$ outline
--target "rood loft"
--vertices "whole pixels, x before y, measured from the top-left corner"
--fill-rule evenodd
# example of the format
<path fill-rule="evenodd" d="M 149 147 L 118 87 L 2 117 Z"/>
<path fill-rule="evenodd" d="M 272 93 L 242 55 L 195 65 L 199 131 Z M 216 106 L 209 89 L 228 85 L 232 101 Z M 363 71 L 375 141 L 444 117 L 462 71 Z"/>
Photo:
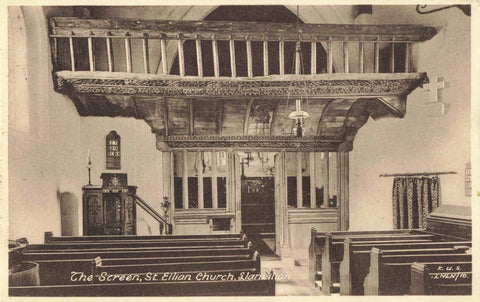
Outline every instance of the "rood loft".
<path fill-rule="evenodd" d="M 237 232 L 248 229 L 253 232 L 274 234 L 277 248 L 291 246 L 302 241 L 292 237 L 297 221 L 309 221 L 327 229 L 348 230 L 348 152 L 352 150 L 356 133 L 370 118 L 403 117 L 406 113 L 407 94 L 428 81 L 427 74 L 416 71 L 412 48 L 436 35 L 435 28 L 418 25 L 380 25 L 307 24 L 290 12 L 286 14 L 286 23 L 273 23 L 247 19 L 218 21 L 223 13 L 214 11 L 202 21 L 111 19 L 91 19 L 60 17 L 49 19 L 55 89 L 71 98 L 81 116 L 132 117 L 145 120 L 156 136 L 157 148 L 163 155 L 163 191 L 173 202 L 169 219 L 177 233 L 187 233 L 193 228 Z M 269 195 L 272 202 L 253 206 L 248 200 L 257 200 Z M 270 215 L 254 218 L 255 209 L 263 206 Z"/>

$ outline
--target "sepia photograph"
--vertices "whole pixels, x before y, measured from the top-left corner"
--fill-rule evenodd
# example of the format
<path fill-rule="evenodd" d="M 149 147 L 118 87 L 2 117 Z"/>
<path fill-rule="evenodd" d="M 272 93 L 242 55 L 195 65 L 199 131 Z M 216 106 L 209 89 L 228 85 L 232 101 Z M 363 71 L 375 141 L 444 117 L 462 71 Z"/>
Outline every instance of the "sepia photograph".
<path fill-rule="evenodd" d="M 477 180 L 479 123 L 474 95 L 479 85 L 475 55 L 478 42 L 478 1 L 417 3 L 364 2 L 210 3 L 139 3 L 6 3 L 4 13 L 5 29 L 1 113 L 2 128 L 0 190 L 2 200 L 1 227 L 4 256 L 1 301 L 37 300 L 41 297 L 111 297 L 206 297 L 235 296 L 324 298 L 362 296 L 409 296 L 412 302 L 430 296 L 472 298 L 477 294 L 475 285 L 472 221 L 480 196 Z"/>

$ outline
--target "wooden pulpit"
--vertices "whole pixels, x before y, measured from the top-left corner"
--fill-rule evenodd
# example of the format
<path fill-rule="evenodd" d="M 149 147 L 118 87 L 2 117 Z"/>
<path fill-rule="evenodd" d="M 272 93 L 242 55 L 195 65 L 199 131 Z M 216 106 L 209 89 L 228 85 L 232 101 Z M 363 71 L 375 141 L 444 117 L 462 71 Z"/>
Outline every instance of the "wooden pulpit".
<path fill-rule="evenodd" d="M 103 180 L 103 186 L 83 186 L 83 235 L 136 235 L 136 206 L 135 202 L 136 186 L 128 186 L 127 181 L 127 175 L 118 173 L 103 173 L 101 177 Z"/>

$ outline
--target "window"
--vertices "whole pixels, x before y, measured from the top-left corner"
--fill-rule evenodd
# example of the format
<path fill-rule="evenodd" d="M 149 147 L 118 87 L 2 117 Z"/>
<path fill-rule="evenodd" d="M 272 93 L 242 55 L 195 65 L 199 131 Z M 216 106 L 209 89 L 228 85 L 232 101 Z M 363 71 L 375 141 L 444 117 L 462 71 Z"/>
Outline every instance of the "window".
<path fill-rule="evenodd" d="M 205 209 L 226 208 L 226 152 L 211 152 L 199 151 L 195 152 L 179 151 L 174 151 L 174 196 L 176 209 Z"/>
<path fill-rule="evenodd" d="M 289 208 L 308 208 L 337 207 L 337 161 L 335 152 L 286 152 L 287 191 L 287 203 Z"/>
<path fill-rule="evenodd" d="M 106 137 L 106 168 L 109 169 L 121 169 L 120 143 L 120 136 L 116 133 L 117 132 L 112 130 Z"/>

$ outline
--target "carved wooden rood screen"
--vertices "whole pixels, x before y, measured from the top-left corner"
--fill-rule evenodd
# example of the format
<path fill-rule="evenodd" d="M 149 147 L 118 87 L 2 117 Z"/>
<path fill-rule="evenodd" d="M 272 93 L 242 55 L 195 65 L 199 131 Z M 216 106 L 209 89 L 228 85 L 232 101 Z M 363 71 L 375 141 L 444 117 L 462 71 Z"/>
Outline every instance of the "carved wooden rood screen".
<path fill-rule="evenodd" d="M 242 219 L 240 152 L 274 152 L 273 167 L 276 247 L 288 246 L 289 225 L 300 222 L 325 223 L 336 229 L 348 229 L 348 153 L 353 147 L 353 141 L 358 130 L 369 118 L 394 117 L 401 118 L 406 114 L 406 98 L 414 89 L 429 81 L 425 73 L 415 71 L 415 59 L 412 55 L 415 44 L 431 39 L 436 33 L 435 28 L 418 25 L 283 24 L 277 23 L 116 19 L 83 19 L 62 17 L 50 19 L 50 37 L 54 69 L 53 74 L 55 89 L 71 98 L 81 116 L 117 116 L 143 119 L 156 135 L 157 149 L 163 152 L 163 191 L 174 204 L 169 215 L 176 232 L 198 231 L 210 222 L 210 229 L 240 232 Z M 290 113 L 298 110 L 296 99 L 310 116 L 302 126 L 302 135 L 294 135 Z M 288 162 L 296 162 L 295 171 L 287 169 Z M 207 161 L 211 162 L 210 169 L 205 169 Z"/>
<path fill-rule="evenodd" d="M 432 38 L 436 33 L 435 28 L 418 25 L 279 24 L 275 23 L 114 19 L 84 19 L 59 17 L 50 19 L 50 32 L 56 91 L 69 94 L 81 115 L 136 117 L 146 121 L 157 135 L 159 149 L 184 148 L 240 148 L 296 150 L 349 151 L 356 132 L 371 115 L 374 119 L 385 116 L 404 117 L 406 97 L 413 89 L 428 81 L 425 73 L 413 72 L 412 51 L 414 44 Z M 304 98 L 313 113 L 310 126 L 302 138 L 292 137 L 281 120 L 294 108 L 294 98 Z M 249 116 L 253 107 L 263 100 L 272 104 L 269 129 L 259 134 L 248 130 L 255 119 Z M 291 45 L 303 47 L 304 63 L 299 52 L 290 61 L 285 52 Z M 194 58 L 185 56 L 187 43 L 194 46 Z M 202 108 L 207 108 L 212 122 L 201 120 Z M 240 127 L 227 124 L 230 119 L 244 119 Z M 245 57 L 246 66 L 239 66 L 239 56 Z M 235 110 L 243 110 L 243 117 L 233 116 Z M 287 68 L 287 61 L 295 68 Z M 183 118 L 171 117 L 172 113 Z M 245 69 L 245 77 L 239 69 Z"/>

